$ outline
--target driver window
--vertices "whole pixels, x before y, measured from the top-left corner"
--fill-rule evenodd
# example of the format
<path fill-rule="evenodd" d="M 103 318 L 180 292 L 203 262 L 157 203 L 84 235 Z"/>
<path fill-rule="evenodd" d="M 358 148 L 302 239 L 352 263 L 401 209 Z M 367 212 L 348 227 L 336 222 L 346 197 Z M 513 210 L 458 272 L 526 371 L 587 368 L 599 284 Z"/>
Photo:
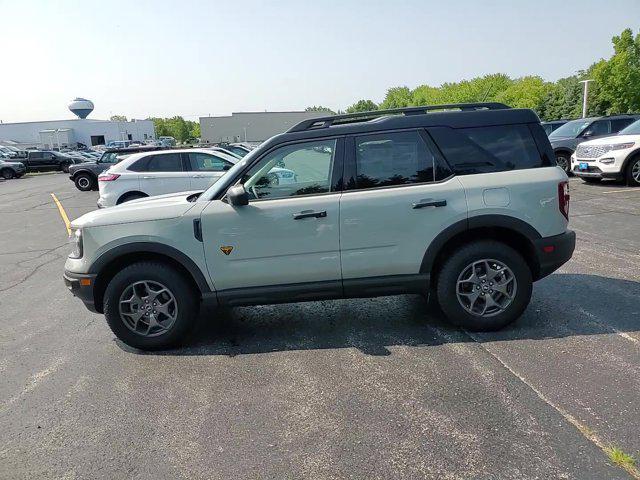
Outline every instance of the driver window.
<path fill-rule="evenodd" d="M 336 139 L 328 140 L 309 142 L 281 147 L 268 154 L 243 177 L 244 186 L 250 197 L 254 199 L 273 199 L 330 192 L 332 167 L 335 154 Z"/>

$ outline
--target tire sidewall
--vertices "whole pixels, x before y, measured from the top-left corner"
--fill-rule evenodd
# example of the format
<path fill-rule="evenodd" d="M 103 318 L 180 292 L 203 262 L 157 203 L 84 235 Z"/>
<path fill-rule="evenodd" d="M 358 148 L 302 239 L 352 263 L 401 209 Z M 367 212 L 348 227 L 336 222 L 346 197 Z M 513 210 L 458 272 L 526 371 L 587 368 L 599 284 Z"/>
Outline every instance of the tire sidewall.
<path fill-rule="evenodd" d="M 14 178 L 16 176 L 15 175 L 14 171 L 9 168 L 7 168 L 2 170 L 1 175 L 5 180 L 9 180 Z"/>
<path fill-rule="evenodd" d="M 140 262 L 127 267 L 114 276 L 107 286 L 104 296 L 104 313 L 108 324 L 115 335 L 126 344 L 132 347 L 144 350 L 156 350 L 170 348 L 177 345 L 182 341 L 196 321 L 198 311 L 196 298 L 192 289 L 181 273 L 169 266 L 161 263 L 147 262 Z M 178 309 L 178 314 L 175 322 L 169 331 L 154 337 L 145 337 L 134 332 L 125 325 L 119 314 L 119 301 L 124 289 L 133 283 L 142 280 L 156 281 L 166 286 L 174 296 Z"/>
<path fill-rule="evenodd" d="M 520 254 L 505 244 L 493 241 L 480 241 L 466 245 L 451 256 L 443 266 L 438 277 L 437 289 L 438 301 L 442 310 L 450 321 L 455 324 L 471 330 L 489 331 L 499 329 L 518 319 L 529 304 L 532 291 L 532 275 L 529 267 Z M 504 312 L 488 317 L 482 317 L 474 315 L 465 310 L 458 300 L 456 290 L 458 278 L 462 271 L 473 262 L 482 259 L 493 259 L 501 262 L 511 269 L 515 276 L 517 284 L 516 296 Z"/>
<path fill-rule="evenodd" d="M 627 168 L 627 184 L 630 186 L 640 186 L 640 183 L 636 182 L 632 175 L 633 166 L 640 162 L 640 155 L 631 160 L 628 165 Z"/>
<path fill-rule="evenodd" d="M 570 156 L 564 153 L 558 153 L 560 154 L 556 154 L 556 161 L 557 165 L 561 167 L 566 173 L 570 173 L 571 167 L 571 163 Z M 558 162 L 558 158 L 564 158 L 565 160 L 566 167 L 562 167 Z"/>
<path fill-rule="evenodd" d="M 76 177 L 75 182 L 74 180 L 77 189 L 81 191 L 88 191 L 92 190 L 93 186 L 93 182 L 92 178 L 88 175 L 84 174 L 81 174 Z M 79 182 L 82 178 L 86 178 L 88 182 L 88 184 L 86 187 L 82 187 Z"/>

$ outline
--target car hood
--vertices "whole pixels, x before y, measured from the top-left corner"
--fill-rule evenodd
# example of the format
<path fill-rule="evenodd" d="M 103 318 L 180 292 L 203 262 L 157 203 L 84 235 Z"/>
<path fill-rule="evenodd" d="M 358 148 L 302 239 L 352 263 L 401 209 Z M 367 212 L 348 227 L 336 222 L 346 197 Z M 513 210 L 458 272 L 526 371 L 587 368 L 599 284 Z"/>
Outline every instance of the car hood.
<path fill-rule="evenodd" d="M 636 142 L 640 142 L 640 135 L 613 135 L 583 142 L 581 142 L 581 145 L 603 145 L 623 143 Z"/>
<path fill-rule="evenodd" d="M 71 222 L 72 228 L 83 228 L 119 224 L 176 218 L 182 216 L 194 206 L 195 202 L 187 201 L 188 196 L 202 192 L 198 190 L 157 196 L 130 201 L 120 205 L 90 212 Z"/>
<path fill-rule="evenodd" d="M 24 167 L 24 164 L 20 162 L 12 161 L 0 161 L 0 167 L 2 166 L 6 166 L 20 168 Z"/>

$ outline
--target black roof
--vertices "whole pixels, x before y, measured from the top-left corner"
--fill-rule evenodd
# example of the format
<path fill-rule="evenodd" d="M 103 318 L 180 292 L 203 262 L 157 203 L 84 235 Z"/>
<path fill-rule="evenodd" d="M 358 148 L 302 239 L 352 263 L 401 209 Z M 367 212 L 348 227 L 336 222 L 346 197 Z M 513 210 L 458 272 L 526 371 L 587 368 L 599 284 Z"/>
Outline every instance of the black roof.
<path fill-rule="evenodd" d="M 441 126 L 457 128 L 511 124 L 534 123 L 540 123 L 538 116 L 530 109 L 513 109 L 501 103 L 467 103 L 430 106 L 411 107 L 398 109 L 373 111 L 350 114 L 319 117 L 305 120 L 293 126 L 286 132 L 275 137 L 268 141 L 266 146 L 292 140 L 319 138 L 338 135 L 366 133 L 396 129 Z"/>

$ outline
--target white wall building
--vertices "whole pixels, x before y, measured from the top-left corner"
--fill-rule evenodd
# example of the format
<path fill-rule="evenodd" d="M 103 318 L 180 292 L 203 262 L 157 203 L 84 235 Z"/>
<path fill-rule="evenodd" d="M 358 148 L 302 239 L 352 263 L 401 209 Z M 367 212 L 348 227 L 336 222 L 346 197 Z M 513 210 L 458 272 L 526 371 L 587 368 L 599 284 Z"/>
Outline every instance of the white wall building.
<path fill-rule="evenodd" d="M 27 146 L 38 146 L 44 148 L 75 146 L 78 142 L 88 146 L 102 145 L 110 141 L 125 140 L 132 140 L 143 141 L 149 139 L 155 139 L 155 131 L 153 122 L 149 120 L 115 121 L 86 119 L 77 119 L 11 123 L 0 123 L 0 143 L 15 144 Z"/>
<path fill-rule="evenodd" d="M 288 112 L 240 112 L 234 113 L 230 116 L 206 117 L 200 117 L 201 139 L 203 143 L 234 142 L 244 141 L 251 142 L 261 142 L 277 134 L 284 132 L 292 126 L 305 119 L 330 115 L 330 112 L 306 111 L 290 111 Z"/>

